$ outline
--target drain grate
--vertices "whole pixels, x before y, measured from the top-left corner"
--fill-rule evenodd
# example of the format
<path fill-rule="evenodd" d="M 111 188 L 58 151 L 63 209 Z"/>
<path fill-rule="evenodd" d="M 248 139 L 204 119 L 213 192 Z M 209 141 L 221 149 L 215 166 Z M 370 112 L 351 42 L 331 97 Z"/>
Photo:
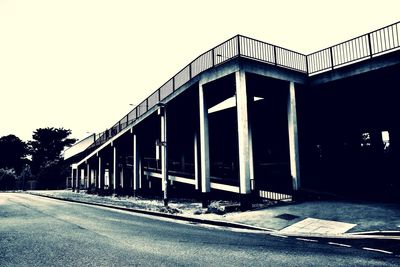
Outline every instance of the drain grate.
<path fill-rule="evenodd" d="M 298 218 L 300 217 L 295 215 L 289 214 L 283 213 L 285 214 L 281 214 L 274 217 L 277 218 L 278 218 L 290 221 L 291 220 Z"/>

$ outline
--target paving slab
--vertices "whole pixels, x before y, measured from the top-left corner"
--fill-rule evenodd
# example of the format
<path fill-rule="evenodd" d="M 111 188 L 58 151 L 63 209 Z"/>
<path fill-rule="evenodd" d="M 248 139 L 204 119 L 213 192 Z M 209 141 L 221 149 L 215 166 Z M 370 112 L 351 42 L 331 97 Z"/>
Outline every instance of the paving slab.
<path fill-rule="evenodd" d="M 279 231 L 282 234 L 298 234 L 296 233 L 305 234 L 324 234 L 328 235 L 337 234 L 341 234 L 346 232 L 352 228 L 356 226 L 356 224 L 342 222 L 312 218 L 307 218 L 299 222 L 293 224 Z"/>

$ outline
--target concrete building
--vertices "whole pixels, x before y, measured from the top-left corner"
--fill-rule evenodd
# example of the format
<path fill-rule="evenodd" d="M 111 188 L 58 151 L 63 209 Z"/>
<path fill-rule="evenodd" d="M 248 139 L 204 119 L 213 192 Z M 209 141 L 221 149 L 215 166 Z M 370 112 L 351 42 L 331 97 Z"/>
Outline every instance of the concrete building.
<path fill-rule="evenodd" d="M 72 164 L 72 186 L 80 185 L 110 192 L 163 194 L 166 201 L 168 196 L 202 196 L 206 205 L 212 195 L 238 197 L 245 209 L 255 197 L 282 199 L 310 194 L 331 194 L 339 196 L 383 199 L 400 197 L 400 180 L 396 166 L 400 161 L 400 129 L 397 91 L 400 83 L 400 23 L 396 23 L 308 55 L 303 54 L 240 35 L 234 37 L 200 55 L 109 129 L 102 133 Z"/>

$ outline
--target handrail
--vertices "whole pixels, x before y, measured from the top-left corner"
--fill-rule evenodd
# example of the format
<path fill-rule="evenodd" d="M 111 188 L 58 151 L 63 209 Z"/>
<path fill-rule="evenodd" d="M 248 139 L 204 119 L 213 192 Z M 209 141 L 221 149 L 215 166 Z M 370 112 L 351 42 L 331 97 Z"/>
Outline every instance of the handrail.
<path fill-rule="evenodd" d="M 337 44 L 310 54 L 306 55 L 278 46 L 240 35 L 237 35 L 218 45 L 200 55 L 183 68 L 125 116 L 112 127 L 100 134 L 96 140 L 87 150 L 91 150 L 102 144 L 130 125 L 149 110 L 167 97 L 180 87 L 198 75 L 207 70 L 217 66 L 237 57 L 241 57 L 248 58 L 285 68 L 304 73 L 309 76 L 373 57 L 400 48 L 400 21 L 390 25 Z"/>
<path fill-rule="evenodd" d="M 332 70 L 339 67 L 371 58 L 388 52 L 400 48 L 400 21 L 392 24 L 359 36 L 307 55 L 307 63 L 309 67 L 308 72 L 309 75 L 317 74 L 325 71 Z"/>

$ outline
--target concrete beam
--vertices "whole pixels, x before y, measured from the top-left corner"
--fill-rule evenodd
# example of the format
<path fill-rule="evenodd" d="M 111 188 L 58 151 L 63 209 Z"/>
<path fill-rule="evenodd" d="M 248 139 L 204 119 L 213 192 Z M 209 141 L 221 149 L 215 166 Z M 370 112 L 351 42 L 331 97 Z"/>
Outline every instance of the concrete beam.
<path fill-rule="evenodd" d="M 331 70 L 318 74 L 314 75 L 309 78 L 309 85 L 313 86 L 347 78 L 377 70 L 394 66 L 400 66 L 400 50 L 389 53 L 369 58 L 359 62 L 337 67 L 333 70 Z"/>

